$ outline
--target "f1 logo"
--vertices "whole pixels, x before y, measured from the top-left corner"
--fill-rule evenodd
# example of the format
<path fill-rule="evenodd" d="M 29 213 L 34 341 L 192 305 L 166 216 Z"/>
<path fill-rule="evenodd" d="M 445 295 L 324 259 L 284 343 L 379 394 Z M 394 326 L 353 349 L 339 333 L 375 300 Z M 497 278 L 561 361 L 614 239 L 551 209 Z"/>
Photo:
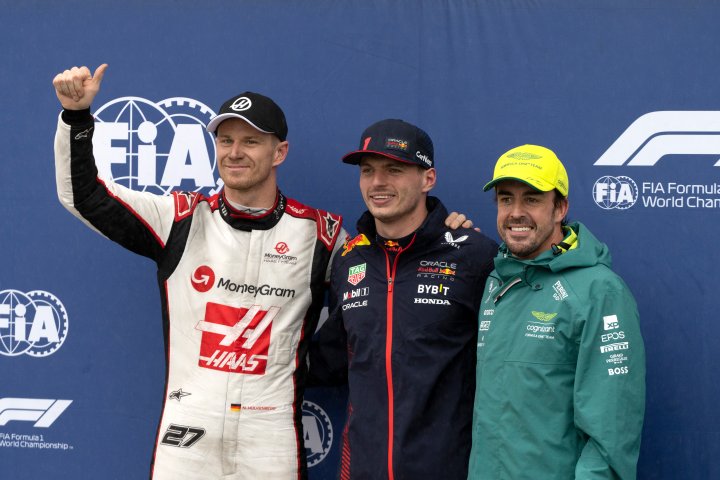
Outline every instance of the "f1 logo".
<path fill-rule="evenodd" d="M 626 164 L 630 166 L 653 166 L 664 156 L 670 154 L 691 155 L 720 155 L 720 111 L 656 111 L 644 114 L 633 122 L 593 165 L 600 166 L 618 166 Z M 720 160 L 713 165 L 720 168 Z"/>
<path fill-rule="evenodd" d="M 50 427 L 72 402 L 72 400 L 38 399 L 22 398 L 2 398 L 0 401 L 0 426 L 4 426 L 11 421 L 31 421 L 35 422 L 34 427 L 41 428 L 46 428 Z"/>

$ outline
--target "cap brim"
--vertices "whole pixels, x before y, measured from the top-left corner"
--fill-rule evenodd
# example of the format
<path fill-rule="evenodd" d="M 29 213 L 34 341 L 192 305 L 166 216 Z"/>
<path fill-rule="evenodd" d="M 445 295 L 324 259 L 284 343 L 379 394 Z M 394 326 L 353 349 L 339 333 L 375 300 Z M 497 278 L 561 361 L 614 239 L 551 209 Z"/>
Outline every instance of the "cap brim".
<path fill-rule="evenodd" d="M 509 180 L 513 180 L 521 182 L 526 184 L 536 190 L 544 192 L 550 191 L 555 189 L 555 187 L 549 184 L 541 186 L 532 183 L 526 179 L 510 176 L 502 176 L 504 177 L 499 177 L 489 182 L 483 187 L 483 191 L 487 191 L 494 187 L 499 183 L 503 181 Z"/>
<path fill-rule="evenodd" d="M 382 152 L 370 150 L 358 150 L 349 153 L 342 157 L 342 162 L 347 164 L 358 165 L 363 157 L 369 155 L 380 156 L 408 164 L 422 166 L 418 163 L 414 162 L 395 156 L 389 154 L 385 152 Z"/>
<path fill-rule="evenodd" d="M 265 133 L 277 135 L 275 132 L 268 131 L 263 129 L 259 127 L 247 118 L 239 114 L 233 113 L 224 113 L 213 118 L 208 124 L 206 128 L 209 133 L 215 133 L 220 123 L 228 119 L 234 118 L 238 118 L 243 120 L 260 132 Z"/>

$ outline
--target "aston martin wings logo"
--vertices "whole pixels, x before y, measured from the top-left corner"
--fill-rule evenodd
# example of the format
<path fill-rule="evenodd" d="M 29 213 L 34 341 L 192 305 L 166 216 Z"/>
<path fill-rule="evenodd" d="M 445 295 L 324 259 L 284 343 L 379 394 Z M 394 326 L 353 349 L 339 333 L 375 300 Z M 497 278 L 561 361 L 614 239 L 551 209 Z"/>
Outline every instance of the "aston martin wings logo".
<path fill-rule="evenodd" d="M 557 316 L 557 313 L 549 313 L 537 311 L 531 311 L 531 314 L 537 319 L 543 322 L 547 322 L 551 320 L 556 316 Z"/>
<path fill-rule="evenodd" d="M 633 122 L 593 165 L 600 166 L 654 166 L 663 156 L 672 154 L 687 155 L 720 155 L 720 111 L 658 111 L 644 114 Z M 713 165 L 720 168 L 720 159 Z"/>

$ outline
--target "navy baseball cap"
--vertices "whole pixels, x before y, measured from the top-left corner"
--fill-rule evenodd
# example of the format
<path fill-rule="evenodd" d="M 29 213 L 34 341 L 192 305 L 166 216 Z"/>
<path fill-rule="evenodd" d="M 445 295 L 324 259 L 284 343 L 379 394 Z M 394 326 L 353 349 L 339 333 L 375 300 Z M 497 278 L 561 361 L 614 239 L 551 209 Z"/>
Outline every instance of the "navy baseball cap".
<path fill-rule="evenodd" d="M 276 135 L 281 141 L 285 141 L 288 129 L 283 111 L 273 100 L 260 94 L 248 91 L 235 96 L 226 101 L 221 107 L 219 113 L 207 124 L 207 131 L 215 133 L 220 123 L 230 118 L 240 118 L 259 131 Z"/>
<path fill-rule="evenodd" d="M 411 124 L 399 119 L 386 119 L 373 124 L 364 131 L 361 137 L 359 149 L 345 155 L 341 160 L 345 163 L 356 165 L 360 162 L 361 158 L 367 155 L 378 155 L 402 162 L 415 164 L 427 169 L 433 168 L 434 164 L 433 156 L 434 152 L 432 140 L 426 132 Z"/>

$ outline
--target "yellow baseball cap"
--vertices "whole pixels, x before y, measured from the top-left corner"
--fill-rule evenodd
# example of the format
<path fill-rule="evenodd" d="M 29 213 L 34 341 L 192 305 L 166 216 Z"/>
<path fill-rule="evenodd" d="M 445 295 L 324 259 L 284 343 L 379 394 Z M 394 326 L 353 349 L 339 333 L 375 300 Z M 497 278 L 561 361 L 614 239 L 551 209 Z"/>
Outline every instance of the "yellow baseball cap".
<path fill-rule="evenodd" d="M 495 166 L 493 179 L 485 185 L 483 190 L 487 191 L 503 180 L 517 180 L 523 182 L 540 191 L 550 191 L 557 189 L 565 198 L 569 192 L 569 180 L 565 168 L 553 151 L 541 146 L 527 144 L 511 149 L 500 157 Z"/>

